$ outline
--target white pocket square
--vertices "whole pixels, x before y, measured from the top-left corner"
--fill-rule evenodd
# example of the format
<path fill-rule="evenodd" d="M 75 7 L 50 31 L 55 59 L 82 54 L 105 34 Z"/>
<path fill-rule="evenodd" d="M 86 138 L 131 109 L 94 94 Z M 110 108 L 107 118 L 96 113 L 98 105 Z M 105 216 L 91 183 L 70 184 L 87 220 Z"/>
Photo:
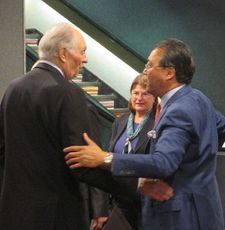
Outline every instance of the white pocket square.
<path fill-rule="evenodd" d="M 154 139 L 156 139 L 157 135 L 156 136 L 156 131 L 154 130 L 150 130 L 147 134 L 148 137 Z"/>

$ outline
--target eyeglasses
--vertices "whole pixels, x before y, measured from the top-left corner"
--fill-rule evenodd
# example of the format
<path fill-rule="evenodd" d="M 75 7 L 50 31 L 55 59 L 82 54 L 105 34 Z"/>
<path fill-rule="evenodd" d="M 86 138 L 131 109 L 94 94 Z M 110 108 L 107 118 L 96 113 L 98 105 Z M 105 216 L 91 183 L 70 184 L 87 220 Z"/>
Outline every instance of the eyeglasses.
<path fill-rule="evenodd" d="M 153 65 L 149 62 L 148 61 L 145 65 L 145 69 L 156 68 L 164 68 L 161 66 L 151 66 Z"/>
<path fill-rule="evenodd" d="M 145 65 L 145 69 L 156 68 L 174 68 L 174 66 L 173 65 L 167 66 L 161 66 L 157 65 L 159 66 L 154 66 L 149 62 L 148 61 Z"/>
<path fill-rule="evenodd" d="M 137 97 L 141 96 L 139 97 L 145 98 L 150 96 L 151 94 L 147 92 L 141 92 L 135 91 L 131 93 L 132 96 L 137 98 Z"/>

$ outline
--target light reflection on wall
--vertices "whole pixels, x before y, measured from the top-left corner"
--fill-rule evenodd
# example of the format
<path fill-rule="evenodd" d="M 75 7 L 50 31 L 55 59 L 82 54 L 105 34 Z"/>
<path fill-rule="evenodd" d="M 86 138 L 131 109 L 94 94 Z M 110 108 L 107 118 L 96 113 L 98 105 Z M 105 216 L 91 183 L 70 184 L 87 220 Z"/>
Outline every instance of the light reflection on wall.
<path fill-rule="evenodd" d="M 127 99 L 129 99 L 129 91 L 131 83 L 138 74 L 138 72 L 136 71 L 105 48 L 85 33 L 81 31 L 85 38 L 87 45 L 87 50 L 88 62 L 86 66 L 91 72 L 97 76 L 103 81 L 114 89 L 120 94 Z M 55 24 L 61 22 L 69 22 L 68 20 L 53 9 L 44 2 L 40 0 L 25 0 L 25 28 L 35 28 L 44 33 L 49 28 Z"/>

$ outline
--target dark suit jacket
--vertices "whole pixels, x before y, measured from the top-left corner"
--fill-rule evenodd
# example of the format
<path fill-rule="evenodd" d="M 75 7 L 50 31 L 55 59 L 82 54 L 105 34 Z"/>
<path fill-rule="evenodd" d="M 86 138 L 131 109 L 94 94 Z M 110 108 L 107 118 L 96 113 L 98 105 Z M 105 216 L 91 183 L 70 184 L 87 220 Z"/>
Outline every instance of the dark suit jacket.
<path fill-rule="evenodd" d="M 85 210 L 83 214 L 85 216 L 86 224 L 86 229 L 89 229 L 91 221 L 94 218 L 103 217 L 107 217 L 109 214 L 109 194 L 104 192 L 101 190 L 97 188 L 81 182 L 80 185 L 80 193 L 81 193 L 84 205 L 84 210 Z M 92 133 L 92 138 L 100 147 L 101 145 L 100 136 L 100 132 L 101 130 L 99 126 L 99 117 L 98 112 L 95 108 L 95 107 L 90 104 L 88 104 L 88 106 L 90 117 Z"/>
<path fill-rule="evenodd" d="M 134 150 L 135 154 L 138 153 L 143 153 L 145 154 L 148 149 L 149 145 L 149 139 L 147 136 L 147 132 L 151 130 L 153 128 L 154 124 L 154 117 L 155 111 L 154 111 L 152 112 L 151 112 L 148 118 L 146 123 L 141 131 L 139 135 L 139 138 L 136 146 Z M 119 138 L 122 134 L 125 131 L 129 115 L 129 113 L 126 113 L 121 116 L 122 117 L 117 118 L 113 124 L 112 129 L 112 135 L 110 141 L 109 147 L 109 151 L 113 151 L 116 144 Z"/>
<path fill-rule="evenodd" d="M 69 170 L 65 163 L 64 157 L 63 148 L 72 145 L 83 145 L 82 133 L 87 132 L 92 135 L 90 127 L 89 116 L 84 94 L 82 90 L 65 80 L 58 70 L 47 64 L 43 63 L 39 63 L 32 71 L 12 82 L 6 91 L 1 103 L 0 118 L 0 174 L 1 178 L 0 207 L 0 225 L 1 230 L 12 230 L 16 229 L 21 230 L 86 230 L 84 224 L 84 207 L 79 188 L 79 181 L 87 182 L 91 185 L 97 186 L 108 191 L 114 191 L 118 195 L 123 193 L 123 188 L 118 185 L 107 171 L 103 173 L 101 169 L 95 169 L 91 170 L 87 169 Z M 129 192 L 125 188 L 124 195 Z"/>
<path fill-rule="evenodd" d="M 117 200 L 117 204 L 118 206 L 123 212 L 128 221 L 132 227 L 133 230 L 137 229 L 138 227 L 138 220 L 140 213 L 141 215 L 140 199 L 138 196 L 137 199 L 127 201 L 121 200 Z M 149 131 L 153 128 L 154 124 L 154 120 L 155 112 L 153 109 L 149 116 L 146 123 L 141 131 L 139 135 L 139 138 L 134 150 L 134 154 L 144 154 L 148 153 L 148 152 L 150 141 L 147 135 L 148 131 Z M 109 150 L 109 151 L 114 152 L 114 148 L 118 140 L 122 134 L 126 129 L 129 113 L 127 113 L 118 118 L 117 118 L 113 124 L 112 129 L 112 136 L 110 141 Z M 130 189 L 134 189 L 137 184 L 137 179 L 135 178 L 126 178 L 122 179 L 121 177 L 121 181 L 122 181 L 132 188 Z"/>
<path fill-rule="evenodd" d="M 216 168 L 216 156 L 218 148 L 218 135 L 224 135 L 225 131 L 225 117 L 216 112 L 208 98 L 199 91 L 191 88 L 190 86 L 185 86 L 174 94 L 169 100 L 161 112 L 158 122 L 154 128 L 154 135 L 150 135 L 151 141 L 150 154 L 134 156 L 130 155 L 125 157 L 120 154 L 116 154 L 113 161 L 112 169 L 113 175 L 152 177 L 161 178 L 168 182 L 173 188 L 175 193 L 173 197 L 167 201 L 163 202 L 154 202 L 147 198 L 144 201 L 142 210 L 143 216 L 143 229 L 172 230 L 176 229 L 189 230 L 224 230 L 224 224 L 221 203 L 215 174 Z"/>

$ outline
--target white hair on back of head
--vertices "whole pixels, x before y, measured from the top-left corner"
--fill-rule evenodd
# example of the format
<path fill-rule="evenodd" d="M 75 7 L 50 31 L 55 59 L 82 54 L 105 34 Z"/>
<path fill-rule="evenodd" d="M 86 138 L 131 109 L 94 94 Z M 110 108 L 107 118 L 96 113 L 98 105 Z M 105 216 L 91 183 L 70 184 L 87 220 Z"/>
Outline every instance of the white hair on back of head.
<path fill-rule="evenodd" d="M 76 43 L 74 35 L 75 30 L 76 31 L 75 27 L 67 23 L 59 23 L 47 31 L 41 39 L 39 43 L 38 52 L 40 60 L 41 59 L 47 60 L 50 61 L 54 59 L 58 56 L 58 52 L 60 48 L 75 49 Z"/>

